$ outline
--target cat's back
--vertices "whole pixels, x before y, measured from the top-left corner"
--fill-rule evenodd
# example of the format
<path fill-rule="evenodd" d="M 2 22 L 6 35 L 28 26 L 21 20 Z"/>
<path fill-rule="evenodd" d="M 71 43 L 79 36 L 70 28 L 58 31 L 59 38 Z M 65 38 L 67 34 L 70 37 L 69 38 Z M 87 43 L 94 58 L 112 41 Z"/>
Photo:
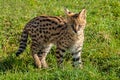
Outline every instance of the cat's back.
<path fill-rule="evenodd" d="M 43 27 L 44 28 L 54 27 L 65 23 L 66 21 L 64 18 L 56 16 L 39 16 L 37 17 L 36 17 L 29 21 L 26 25 L 26 27 L 33 28 Z"/>
<path fill-rule="evenodd" d="M 60 37 L 64 32 L 66 28 L 67 28 L 65 24 L 66 24 L 66 20 L 64 18 L 55 16 L 38 16 L 40 17 L 36 17 L 31 20 L 26 24 L 25 28 L 30 36 L 37 39 L 41 39 L 49 41 L 50 40 L 51 41 L 57 38 L 58 40 L 58 35 Z"/>

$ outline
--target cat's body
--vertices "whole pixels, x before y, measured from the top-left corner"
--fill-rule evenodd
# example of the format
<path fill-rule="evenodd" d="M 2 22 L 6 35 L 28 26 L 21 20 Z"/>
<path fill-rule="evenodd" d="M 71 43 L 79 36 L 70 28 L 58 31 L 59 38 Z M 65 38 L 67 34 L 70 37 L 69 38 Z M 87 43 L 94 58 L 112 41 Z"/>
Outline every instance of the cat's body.
<path fill-rule="evenodd" d="M 53 44 L 57 46 L 56 55 L 57 61 L 59 66 L 63 61 L 64 52 L 67 50 L 70 50 L 73 56 L 73 66 L 78 66 L 80 64 L 81 67 L 81 52 L 83 44 L 84 38 L 84 29 L 86 22 L 86 12 L 84 8 L 81 12 L 82 13 L 76 14 L 72 13 L 67 10 L 65 10 L 67 17 L 67 19 L 64 19 L 60 17 L 46 16 L 40 16 L 33 19 L 29 22 L 26 25 L 23 31 L 21 40 L 19 49 L 16 54 L 17 56 L 24 51 L 25 47 L 26 47 L 27 39 L 27 38 L 29 34 L 32 40 L 31 48 L 31 52 L 34 59 L 35 63 L 38 68 L 44 67 L 48 67 L 46 62 L 45 60 L 47 53 L 49 53 L 50 50 Z"/>

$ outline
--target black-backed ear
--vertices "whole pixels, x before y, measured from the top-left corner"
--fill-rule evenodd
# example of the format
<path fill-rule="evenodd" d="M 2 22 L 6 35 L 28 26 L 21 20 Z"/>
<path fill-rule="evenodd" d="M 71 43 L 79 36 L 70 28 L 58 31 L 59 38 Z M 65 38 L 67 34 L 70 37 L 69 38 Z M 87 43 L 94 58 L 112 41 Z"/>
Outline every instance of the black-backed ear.
<path fill-rule="evenodd" d="M 71 12 L 66 8 L 64 8 L 65 14 L 69 14 Z"/>
<path fill-rule="evenodd" d="M 67 16 L 71 16 L 75 13 L 70 12 L 67 8 L 64 8 L 64 11 Z"/>
<path fill-rule="evenodd" d="M 79 18 L 83 19 L 84 21 L 86 18 L 86 9 L 83 9 L 79 14 Z"/>

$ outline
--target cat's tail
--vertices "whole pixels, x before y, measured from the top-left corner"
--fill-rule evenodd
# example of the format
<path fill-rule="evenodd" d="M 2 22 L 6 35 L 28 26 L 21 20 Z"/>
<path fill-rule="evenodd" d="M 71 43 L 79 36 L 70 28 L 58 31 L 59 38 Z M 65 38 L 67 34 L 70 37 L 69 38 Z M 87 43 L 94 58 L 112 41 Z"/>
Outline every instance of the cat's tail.
<path fill-rule="evenodd" d="M 20 43 L 18 51 L 16 52 L 16 56 L 19 56 L 26 48 L 27 44 L 28 34 L 26 30 L 24 28 L 24 31 L 22 33 Z"/>

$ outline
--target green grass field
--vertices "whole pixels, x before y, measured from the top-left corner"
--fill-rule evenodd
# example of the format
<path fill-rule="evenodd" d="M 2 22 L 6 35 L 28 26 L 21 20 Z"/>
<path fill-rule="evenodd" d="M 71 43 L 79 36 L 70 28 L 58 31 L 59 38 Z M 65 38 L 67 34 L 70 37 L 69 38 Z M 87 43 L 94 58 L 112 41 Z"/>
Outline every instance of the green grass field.
<path fill-rule="evenodd" d="M 120 1 L 118 0 L 0 0 L 0 80 L 120 80 Z M 78 69 L 72 68 L 70 60 L 64 61 L 64 69 L 61 69 L 57 68 L 55 56 L 53 55 L 55 52 L 55 48 L 53 47 L 50 53 L 47 57 L 47 61 L 49 65 L 49 69 L 37 69 L 34 65 L 34 63 L 32 57 L 30 53 L 30 40 L 28 41 L 28 45 L 26 50 L 25 50 L 23 54 L 20 55 L 20 57 L 15 58 L 15 52 L 17 51 L 22 30 L 23 29 L 25 24 L 31 19 L 37 16 L 42 15 L 64 16 L 64 7 L 66 7 L 70 10 L 74 12 L 79 12 L 84 8 L 86 8 L 87 12 L 87 25 L 85 31 L 85 40 L 82 55 L 82 59 L 84 64 L 84 68 L 82 69 Z M 65 53 L 68 54 L 69 56 L 69 53 Z"/>

